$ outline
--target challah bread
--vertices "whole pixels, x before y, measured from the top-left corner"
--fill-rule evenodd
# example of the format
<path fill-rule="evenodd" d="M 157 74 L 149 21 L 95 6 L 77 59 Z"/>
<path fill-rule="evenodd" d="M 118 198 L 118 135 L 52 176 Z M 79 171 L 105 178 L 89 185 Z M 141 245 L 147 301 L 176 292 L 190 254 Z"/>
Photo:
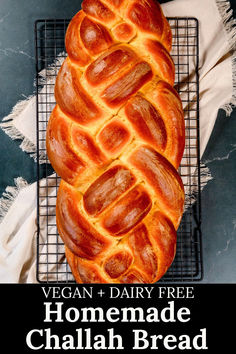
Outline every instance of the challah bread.
<path fill-rule="evenodd" d="M 57 197 L 56 215 L 58 231 L 65 244 L 67 259 L 76 281 L 80 283 L 152 283 L 161 278 L 170 266 L 175 256 L 176 244 L 176 232 L 182 216 L 184 204 L 184 186 L 177 172 L 183 153 L 185 141 L 185 130 L 182 106 L 179 96 L 173 87 L 175 74 L 174 64 L 169 52 L 171 48 L 172 34 L 168 23 L 162 12 L 160 5 L 153 0 L 84 0 L 80 11 L 76 14 L 70 23 L 66 35 L 66 48 L 68 55 L 60 70 L 56 81 L 55 90 L 56 105 L 49 120 L 47 131 L 47 151 L 50 162 L 61 179 Z"/>

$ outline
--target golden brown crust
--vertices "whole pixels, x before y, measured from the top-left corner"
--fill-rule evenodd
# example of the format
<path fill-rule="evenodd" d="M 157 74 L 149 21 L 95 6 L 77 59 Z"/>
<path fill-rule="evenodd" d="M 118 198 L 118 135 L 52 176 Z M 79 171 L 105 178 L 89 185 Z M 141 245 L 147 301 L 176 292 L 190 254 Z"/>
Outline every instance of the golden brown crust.
<path fill-rule="evenodd" d="M 81 11 L 74 16 L 68 28 L 66 36 L 66 45 L 68 56 L 59 72 L 55 87 L 56 106 L 51 115 L 47 130 L 47 148 L 48 156 L 55 170 L 62 179 L 58 193 L 56 210 L 58 231 L 66 246 L 66 256 L 76 281 L 80 283 L 153 283 L 162 277 L 173 261 L 176 247 L 176 232 L 182 216 L 184 204 L 184 188 L 177 171 L 183 154 L 185 137 L 183 110 L 179 96 L 173 87 L 175 74 L 174 63 L 169 53 L 172 39 L 170 27 L 162 12 L 160 5 L 155 0 L 84 0 Z"/>

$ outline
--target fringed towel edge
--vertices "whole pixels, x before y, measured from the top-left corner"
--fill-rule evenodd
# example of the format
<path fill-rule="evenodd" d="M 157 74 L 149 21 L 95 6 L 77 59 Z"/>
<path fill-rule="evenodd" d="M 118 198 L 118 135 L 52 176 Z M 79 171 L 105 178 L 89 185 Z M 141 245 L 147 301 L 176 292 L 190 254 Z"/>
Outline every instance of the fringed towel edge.
<path fill-rule="evenodd" d="M 1 223 L 8 212 L 10 208 L 19 194 L 21 190 L 29 186 L 28 182 L 22 177 L 17 177 L 19 178 L 15 178 L 14 181 L 15 186 L 10 186 L 6 187 L 5 192 L 3 192 L 2 196 L 0 199 L 0 225 Z"/>
<path fill-rule="evenodd" d="M 13 140 L 21 140 L 21 143 L 19 147 L 25 152 L 29 154 L 34 160 L 36 163 L 37 159 L 37 149 L 35 143 L 34 143 L 23 135 L 16 127 L 15 125 L 15 121 L 20 114 L 24 111 L 30 102 L 30 101 L 35 100 L 35 96 L 33 95 L 34 96 L 30 96 L 26 99 L 18 102 L 13 108 L 10 114 L 4 118 L 0 124 L 0 128 Z M 40 154 L 39 159 L 39 160 L 43 160 L 44 158 L 43 154 Z"/>
<path fill-rule="evenodd" d="M 229 1 L 227 0 L 216 0 L 216 4 L 220 15 L 222 19 L 224 28 L 225 30 L 229 46 L 229 50 L 232 54 L 232 85 L 233 87 L 232 92 L 233 90 L 231 101 L 228 103 L 223 105 L 221 108 L 222 109 L 226 112 L 226 116 L 230 116 L 232 112 L 234 107 L 236 107 L 236 19 L 234 19 L 233 14 L 233 10 L 231 9 L 231 5 Z"/>
<path fill-rule="evenodd" d="M 16 103 L 11 112 L 8 116 L 4 117 L 0 124 L 0 128 L 13 140 L 21 140 L 20 148 L 25 152 L 29 154 L 33 158 L 36 163 L 37 161 L 37 147 L 35 142 L 33 142 L 22 134 L 15 126 L 15 122 L 19 116 L 26 108 L 31 102 L 36 100 L 36 95 L 30 95 L 29 97 Z M 58 56 L 53 63 L 39 73 L 38 81 L 37 83 L 39 86 L 43 86 L 47 83 L 48 85 L 50 79 L 47 78 L 57 75 L 58 69 L 62 64 L 66 57 L 66 53 L 62 51 Z M 39 163 L 41 164 L 46 163 L 47 159 L 44 152 L 39 152 Z M 36 82 L 33 84 L 36 86 Z"/>
<path fill-rule="evenodd" d="M 199 187 L 198 179 L 198 170 L 196 170 L 194 174 L 191 177 L 192 182 L 191 189 L 189 190 L 185 190 L 185 211 L 191 206 L 195 203 L 198 197 L 199 188 L 200 187 L 200 191 L 202 191 L 208 183 L 209 181 L 213 180 L 209 167 L 205 165 L 205 164 L 201 162 L 200 165 L 200 185 Z"/>

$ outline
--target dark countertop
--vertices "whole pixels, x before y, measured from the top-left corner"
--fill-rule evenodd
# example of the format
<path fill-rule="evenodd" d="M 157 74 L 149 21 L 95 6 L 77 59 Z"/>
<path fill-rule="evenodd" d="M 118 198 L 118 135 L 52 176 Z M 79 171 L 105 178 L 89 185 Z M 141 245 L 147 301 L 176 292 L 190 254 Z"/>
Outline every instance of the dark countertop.
<path fill-rule="evenodd" d="M 235 181 L 236 173 L 236 140 L 235 136 L 236 126 L 236 110 L 234 109 L 230 117 L 226 117 L 225 112 L 220 109 L 214 130 L 202 160 L 209 168 L 213 178 L 204 189 L 201 196 L 202 200 L 202 231 L 204 275 L 202 282 L 209 283 L 236 283 L 236 244 L 235 240 L 236 230 L 236 185 Z M 35 93 L 34 79 L 35 75 L 34 42 L 34 21 L 41 18 L 71 18 L 80 8 L 81 0 L 39 0 L 1 0 L 0 7 L 0 76 L 1 80 L 0 91 L 0 121 L 8 114 L 17 102 Z M 0 197 L 8 185 L 13 185 L 15 177 L 23 176 L 29 183 L 36 181 L 36 165 L 31 157 L 19 148 L 20 142 L 12 140 L 0 129 L 0 164 L 1 168 L 0 177 Z M 232 7 L 236 10 L 236 4 L 231 0 Z"/>

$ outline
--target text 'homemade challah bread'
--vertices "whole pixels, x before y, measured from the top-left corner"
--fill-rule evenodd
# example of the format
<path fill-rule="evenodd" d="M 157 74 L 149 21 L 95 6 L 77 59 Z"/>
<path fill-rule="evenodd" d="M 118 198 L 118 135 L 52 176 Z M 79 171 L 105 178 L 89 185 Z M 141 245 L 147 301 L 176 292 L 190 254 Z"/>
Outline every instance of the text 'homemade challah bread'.
<path fill-rule="evenodd" d="M 47 153 L 53 167 L 62 180 L 58 191 L 56 215 L 58 231 L 65 244 L 68 263 L 77 282 L 82 283 L 153 283 L 162 277 L 174 260 L 176 245 L 176 232 L 182 216 L 184 204 L 184 190 L 182 182 L 177 172 L 184 150 L 185 132 L 182 104 L 178 95 L 173 87 L 175 74 L 174 63 L 169 53 L 172 39 L 171 30 L 159 4 L 153 0 L 84 0 L 81 11 L 76 14 L 69 25 L 66 36 L 66 48 L 68 55 L 59 72 L 55 87 L 56 106 L 51 115 L 47 130 Z"/>

